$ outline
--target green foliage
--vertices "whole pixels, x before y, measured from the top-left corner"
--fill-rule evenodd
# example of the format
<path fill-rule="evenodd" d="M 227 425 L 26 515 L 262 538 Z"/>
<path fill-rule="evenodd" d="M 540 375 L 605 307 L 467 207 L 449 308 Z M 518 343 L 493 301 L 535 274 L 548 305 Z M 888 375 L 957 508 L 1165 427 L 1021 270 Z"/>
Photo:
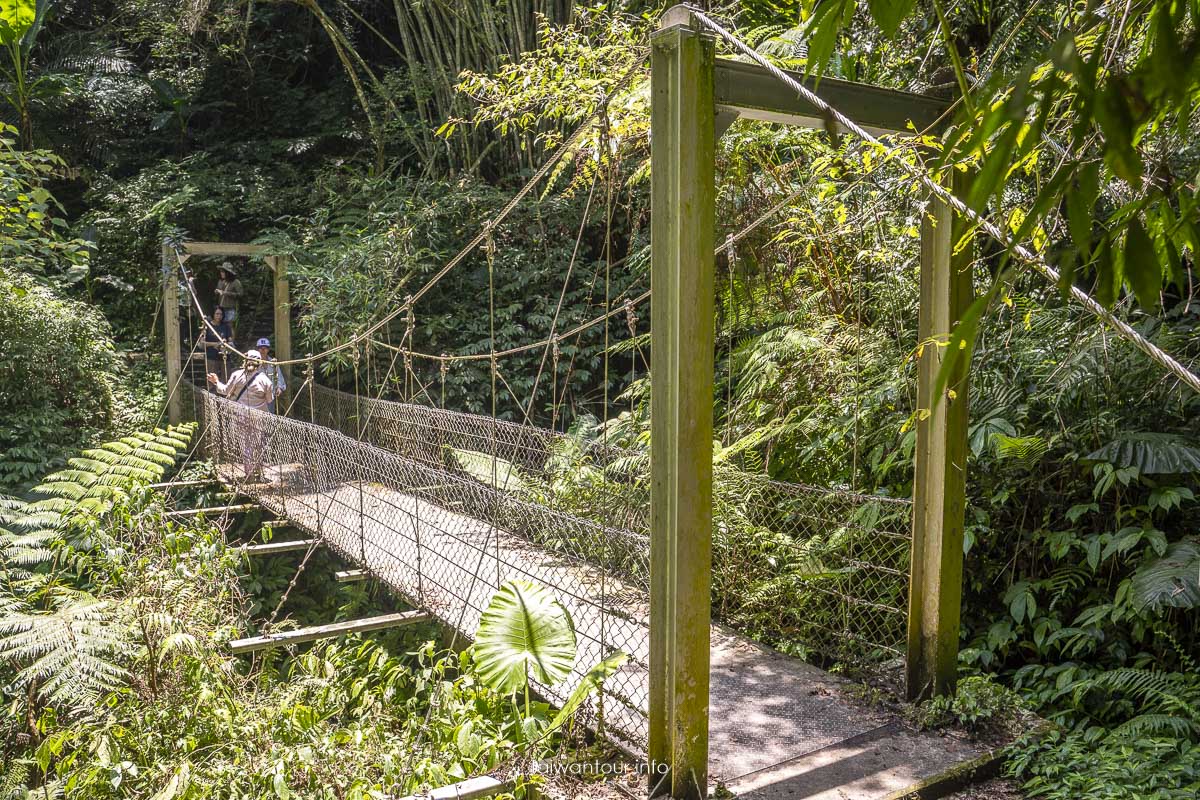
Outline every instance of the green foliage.
<path fill-rule="evenodd" d="M 1012 690 L 988 678 L 980 676 L 973 676 L 961 679 L 954 696 L 940 696 L 925 702 L 917 711 L 919 725 L 930 728 L 954 724 L 961 726 L 974 733 L 990 730 L 1003 731 L 1007 728 L 1015 728 L 1018 716 L 1025 710 L 1024 703 Z"/>
<path fill-rule="evenodd" d="M 534 680 L 549 685 L 558 684 L 568 675 L 574 663 L 576 648 L 575 630 L 569 612 L 547 589 L 525 581 L 507 581 L 496 592 L 482 616 L 474 649 L 474 659 L 482 680 L 498 692 L 508 695 L 523 690 L 528 705 L 529 680 Z"/>
<path fill-rule="evenodd" d="M 61 214 L 62 208 L 45 185 L 65 166 L 61 158 L 46 150 L 16 150 L 10 135 L 12 127 L 0 123 L 0 252 L 6 274 L 28 273 L 52 288 L 60 289 L 78 282 L 88 274 L 88 254 L 84 242 L 64 235 L 67 224 Z"/>
<path fill-rule="evenodd" d="M 1188 740 L 1167 737 L 1123 736 L 1103 737 L 1075 732 L 1056 732 L 1016 750 L 1007 767 L 1008 773 L 1023 782 L 1023 789 L 1030 797 L 1051 800 L 1075 800 L 1083 797 L 1105 800 L 1187 800 L 1200 791 L 1200 747 Z"/>
<path fill-rule="evenodd" d="M 61 709 L 82 709 L 98 702 L 101 695 L 119 688 L 128 680 L 129 674 L 119 663 L 130 647 L 130 631 L 119 621 L 110 603 L 73 596 L 64 606 L 54 611 L 35 614 L 9 613 L 0 620 L 0 659 L 17 672 L 8 690 L 34 695 Z"/>
<path fill-rule="evenodd" d="M 60 463 L 65 454 L 113 423 L 116 359 L 108 325 L 94 308 L 66 298 L 22 275 L 0 272 L 0 340 L 5 341 L 5 357 L 0 360 L 0 420 L 0 486 L 10 491 L 21 491 L 36 473 Z"/>
<path fill-rule="evenodd" d="M 553 733 L 568 724 L 590 694 L 625 661 L 621 653 L 592 669 L 553 718 L 545 703 L 527 703 L 524 712 L 511 703 L 511 690 L 496 691 L 475 664 L 488 661 L 485 631 L 478 651 L 440 652 L 433 643 L 401 642 L 398 655 L 378 641 L 323 642 L 294 658 L 275 654 L 250 663 L 228 654 L 227 643 L 253 625 L 253 603 L 240 586 L 243 560 L 214 527 L 169 521 L 158 496 L 133 489 L 158 476 L 192 431 L 187 428 L 132 438 L 93 451 L 72 470 L 48 477 L 40 489 L 58 502 L 53 509 L 0 498 L 0 547 L 5 569 L 0 580 L 0 679 L 6 702 L 0 722 L 8 788 L 52 795 L 66 791 L 77 798 L 110 798 L 114 789 L 131 798 L 300 796 L 333 798 L 407 794 L 497 769 L 517 758 L 551 752 Z M 525 601 L 528 654 L 537 660 L 534 676 L 560 678 L 559 659 L 549 657 L 567 643 L 547 635 L 539 609 L 560 607 L 541 588 L 505 587 Z M 86 524 L 79 514 L 88 493 L 100 485 L 121 490 L 102 517 L 87 515 L 92 549 L 69 545 L 68 530 Z M 24 542 L 30 521 L 55 526 L 58 537 L 34 554 Z M 504 615 L 498 613 L 491 645 L 503 649 Z M 574 637 L 570 636 L 567 670 L 574 661 Z"/>

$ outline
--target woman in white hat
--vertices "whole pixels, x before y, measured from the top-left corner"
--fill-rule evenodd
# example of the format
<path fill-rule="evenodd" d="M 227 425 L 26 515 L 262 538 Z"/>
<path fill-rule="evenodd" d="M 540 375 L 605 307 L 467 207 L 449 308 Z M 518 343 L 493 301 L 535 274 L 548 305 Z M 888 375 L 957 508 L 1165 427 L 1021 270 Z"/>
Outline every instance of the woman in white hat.
<path fill-rule="evenodd" d="M 233 426 L 226 426 L 229 431 L 240 439 L 246 479 L 251 480 L 261 475 L 263 459 L 262 415 L 256 412 L 266 412 L 274 398 L 274 387 L 264 368 L 261 352 L 253 349 L 246 352 L 245 366 L 232 374 L 227 382 L 222 382 L 215 373 L 208 373 L 207 380 L 222 396 L 233 399 L 237 406 L 233 411 Z"/>
<path fill-rule="evenodd" d="M 219 279 L 215 291 L 217 299 L 217 305 L 223 309 L 225 321 L 231 324 L 236 323 L 238 302 L 243 293 L 243 288 L 233 266 L 229 261 L 224 261 L 219 268 Z"/>

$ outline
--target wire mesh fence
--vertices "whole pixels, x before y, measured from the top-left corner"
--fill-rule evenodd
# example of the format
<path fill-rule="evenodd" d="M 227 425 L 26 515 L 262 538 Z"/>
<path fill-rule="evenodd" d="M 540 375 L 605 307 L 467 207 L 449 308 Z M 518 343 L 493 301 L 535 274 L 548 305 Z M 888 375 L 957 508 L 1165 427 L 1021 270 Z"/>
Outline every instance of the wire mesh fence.
<path fill-rule="evenodd" d="M 253 411 L 195 387 L 194 406 L 204 422 L 205 446 L 224 479 L 313 534 L 406 598 L 470 637 L 493 593 L 506 579 L 521 578 L 551 587 L 570 610 L 580 639 L 575 674 L 560 687 L 539 687 L 548 699 L 558 702 L 592 665 L 620 650 L 630 659 L 585 711 L 593 723 L 636 750 L 644 747 L 647 731 L 649 624 L 649 454 L 614 447 L 602 441 L 448 410 L 362 397 L 311 385 L 297 395 L 289 418 Z M 817 659 L 871 667 L 899 657 L 905 636 L 910 504 L 906 501 L 772 481 L 762 476 L 718 468 L 714 481 L 713 592 L 715 617 L 750 636 Z"/>
<path fill-rule="evenodd" d="M 550 587 L 572 614 L 579 646 L 573 674 L 561 685 L 537 687 L 546 698 L 560 703 L 593 665 L 621 650 L 630 657 L 584 710 L 585 721 L 639 750 L 647 737 L 648 646 L 649 642 L 647 588 L 594 564 L 644 560 L 649 547 L 645 538 L 626 530 L 613 529 L 531 502 L 518 494 L 355 439 L 328 427 L 248 409 L 196 388 L 197 404 L 204 421 L 206 451 L 224 480 L 313 535 L 413 603 L 437 615 L 445 624 L 471 636 L 496 589 L 508 579 L 524 579 Z M 632 576 L 649 574 L 645 563 L 627 570 Z"/>
<path fill-rule="evenodd" d="M 906 633 L 908 576 L 911 536 L 911 501 L 832 488 L 785 483 L 730 468 L 718 468 L 714 475 L 714 608 L 716 616 L 760 640 L 782 645 L 825 663 L 836 662 L 868 669 L 902 655 Z M 619 448 L 597 439 L 432 407 L 359 397 L 318 385 L 297 404 L 316 421 L 433 467 L 470 475 L 545 506 L 639 535 L 636 541 L 649 541 L 649 452 Z M 647 556 L 629 549 L 603 551 L 576 542 L 574 552 L 648 589 Z"/>

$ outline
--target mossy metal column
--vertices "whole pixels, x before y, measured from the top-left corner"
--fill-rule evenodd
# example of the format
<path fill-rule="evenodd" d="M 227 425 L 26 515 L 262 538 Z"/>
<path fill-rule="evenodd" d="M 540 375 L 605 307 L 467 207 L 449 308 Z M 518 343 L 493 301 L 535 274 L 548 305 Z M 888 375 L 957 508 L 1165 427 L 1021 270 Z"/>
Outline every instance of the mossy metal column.
<path fill-rule="evenodd" d="M 291 337 L 290 290 L 288 272 L 289 257 L 285 256 L 268 256 L 264 259 L 273 272 L 274 322 L 274 352 L 276 360 L 285 361 L 292 359 Z M 288 388 L 288 394 L 277 407 L 281 411 L 288 406 L 287 399 L 294 390 L 291 365 L 286 365 L 281 368 Z"/>
<path fill-rule="evenodd" d="M 712 495 L 712 419 L 714 329 L 714 41 L 691 27 L 690 13 L 673 8 L 652 40 L 651 70 L 652 112 L 652 377 L 650 701 L 649 753 L 651 793 L 681 798 L 705 798 L 707 786 Z"/>
<path fill-rule="evenodd" d="M 181 342 L 179 322 L 179 272 L 174 248 L 164 240 L 161 256 L 162 304 L 168 421 L 172 426 L 182 423 L 182 399 L 179 387 L 181 370 L 185 367 L 181 362 Z"/>
<path fill-rule="evenodd" d="M 941 200 L 932 196 L 921 226 L 917 419 L 914 480 L 913 537 L 911 558 L 907 658 L 907 692 L 911 700 L 953 692 L 956 683 L 963 562 L 968 409 L 968 361 L 960 355 L 950 364 L 942 389 L 938 389 L 939 372 L 950 353 L 960 346 L 949 337 L 973 301 L 971 246 L 956 247 L 965 230 L 960 218 Z M 955 171 L 954 192 L 962 197 L 966 179 Z"/>

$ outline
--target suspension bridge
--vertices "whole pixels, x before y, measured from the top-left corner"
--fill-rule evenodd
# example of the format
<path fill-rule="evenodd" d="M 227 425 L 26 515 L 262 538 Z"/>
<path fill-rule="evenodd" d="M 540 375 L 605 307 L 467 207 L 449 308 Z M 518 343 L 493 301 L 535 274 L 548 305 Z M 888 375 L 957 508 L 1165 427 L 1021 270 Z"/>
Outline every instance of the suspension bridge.
<path fill-rule="evenodd" d="M 577 128 L 501 210 L 427 281 L 350 338 L 314 355 L 292 359 L 286 258 L 255 245 L 185 242 L 163 244 L 164 312 L 171 421 L 183 417 L 185 366 L 178 334 L 179 290 L 203 316 L 186 264 L 193 255 L 263 255 L 273 270 L 280 367 L 309 369 L 285 414 L 265 414 L 193 387 L 192 410 L 203 423 L 205 449 L 222 479 L 463 636 L 471 636 L 492 594 L 506 579 L 524 578 L 553 588 L 574 618 L 580 646 L 574 679 L 539 691 L 557 701 L 589 667 L 619 650 L 630 658 L 582 713 L 589 726 L 649 761 L 652 794 L 704 798 L 710 775 L 749 797 L 897 798 L 928 777 L 981 757 L 980 747 L 962 739 L 909 731 L 893 714 L 851 699 L 844 681 L 712 620 L 712 574 L 730 554 L 713 551 L 713 527 L 735 512 L 758 531 L 794 542 L 820 569 L 794 593 L 814 612 L 796 633 L 833 662 L 855 653 L 879 667 L 903 671 L 909 698 L 952 692 L 956 679 L 966 471 L 967 364 L 945 357 L 973 298 L 970 247 L 956 247 L 969 222 L 1052 281 L 1058 276 L 1045 260 L 960 201 L 953 187 L 879 137 L 938 131 L 950 104 L 932 98 L 825 78 L 820 84 L 774 66 L 702 11 L 678 5 L 664 14 L 660 29 Z M 732 260 L 742 238 L 793 202 L 795 193 L 715 244 L 715 140 L 737 118 L 817 128 L 882 151 L 927 195 L 921 223 L 919 340 L 914 490 L 912 502 L 741 476 L 735 499 L 713 494 L 714 260 L 723 251 Z M 650 300 L 650 293 L 610 297 L 607 275 L 619 265 L 606 245 L 603 309 L 595 319 L 559 331 L 557 309 L 546 337 L 506 350 L 497 350 L 493 318 L 488 352 L 425 354 L 414 344 L 413 310 L 441 279 L 481 248 L 486 256 L 489 310 L 499 263 L 494 234 L 511 211 L 595 128 L 607 153 L 607 104 L 643 74 L 647 54 L 651 62 L 651 437 L 643 450 L 498 419 L 498 397 L 506 391 L 529 418 L 543 373 L 540 365 L 528 400 L 515 397 L 500 364 L 512 355 L 541 352 L 543 365 L 564 338 L 603 324 L 625 315 L 633 335 L 632 309 Z M 490 417 L 440 409 L 412 365 L 423 360 L 442 368 L 465 360 L 486 363 L 491 385 Z M 374 350 L 392 355 L 377 385 L 387 387 L 399 365 L 406 402 L 320 387 L 311 369 L 319 361 Z M 1200 389 L 1200 378 L 1073 286 L 1071 297 L 1187 385 Z M 716 59 L 718 39 L 746 61 Z M 392 325 L 408 323 L 399 345 L 385 339 Z"/>
<path fill-rule="evenodd" d="M 470 638 L 494 592 L 508 579 L 524 579 L 550 587 L 573 616 L 579 649 L 571 677 L 559 685 L 537 687 L 544 697 L 560 704 L 593 664 L 622 651 L 630 657 L 581 713 L 583 722 L 635 756 L 644 756 L 649 736 L 650 611 L 648 497 L 636 467 L 582 507 L 555 497 L 555 480 L 590 469 L 618 477 L 639 455 L 613 446 L 535 427 L 419 405 L 371 399 L 306 383 L 294 400 L 290 418 L 253 410 L 194 386 L 193 399 L 205 432 L 205 448 L 223 482 L 321 543 L 413 606 L 435 615 L 448 628 Z M 778 797 L 782 787 L 800 781 L 813 796 L 882 797 L 947 767 L 978 757 L 982 750 L 965 740 L 922 737 L 905 729 L 893 714 L 861 703 L 848 694 L 849 682 L 757 643 L 722 624 L 711 625 L 710 770 L 713 778 L 748 796 Z M 890 659 L 902 648 L 904 576 L 908 537 L 887 528 L 907 524 L 908 502 L 763 480 L 753 489 L 759 521 L 804 530 L 841 527 L 843 537 L 823 555 L 858 567 L 830 585 L 826 602 L 843 609 L 844 628 L 829 635 L 857 639 L 862 647 Z M 882 580 L 891 583 L 892 606 L 880 605 L 857 590 Z M 846 524 L 862 508 L 872 508 L 873 526 Z"/>

